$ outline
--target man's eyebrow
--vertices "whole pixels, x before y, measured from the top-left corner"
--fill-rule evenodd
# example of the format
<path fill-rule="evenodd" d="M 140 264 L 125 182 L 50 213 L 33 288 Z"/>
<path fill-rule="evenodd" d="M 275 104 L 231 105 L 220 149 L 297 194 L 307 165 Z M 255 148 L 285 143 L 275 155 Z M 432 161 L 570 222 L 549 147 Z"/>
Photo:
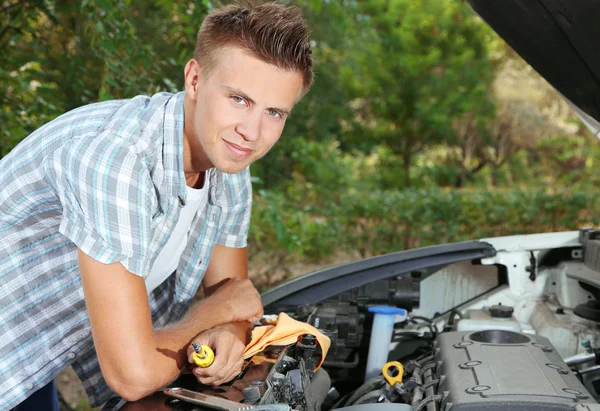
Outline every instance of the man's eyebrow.
<path fill-rule="evenodd" d="M 269 109 L 271 109 L 277 111 L 281 113 L 285 116 L 289 116 L 291 114 L 291 110 L 282 108 L 279 108 L 273 107 Z"/>
<path fill-rule="evenodd" d="M 255 101 L 245 93 L 242 91 L 238 89 L 225 85 L 223 85 L 222 88 L 226 89 L 228 92 L 235 95 L 243 98 L 251 103 L 255 104 Z"/>
<path fill-rule="evenodd" d="M 250 103 L 255 104 L 255 101 L 245 93 L 242 91 L 238 89 L 225 85 L 221 86 L 232 94 L 243 98 L 250 102 Z M 269 107 L 268 109 L 277 111 L 287 116 L 291 113 L 291 110 L 289 109 L 273 107 Z"/>

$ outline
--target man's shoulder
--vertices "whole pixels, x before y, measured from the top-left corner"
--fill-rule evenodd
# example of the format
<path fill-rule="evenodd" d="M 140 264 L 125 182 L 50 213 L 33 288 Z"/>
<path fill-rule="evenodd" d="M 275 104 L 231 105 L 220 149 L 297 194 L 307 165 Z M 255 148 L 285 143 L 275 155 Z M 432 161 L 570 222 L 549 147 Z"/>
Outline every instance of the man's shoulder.
<path fill-rule="evenodd" d="M 99 161 L 107 156 L 100 155 L 107 150 L 114 150 L 118 148 L 123 152 L 128 151 L 140 157 L 152 157 L 162 134 L 165 115 L 165 106 L 173 94 L 167 93 L 158 93 L 152 96 L 140 95 L 128 99 L 112 100 L 90 104 L 73 110 L 56 119 L 53 126 L 47 130 L 39 130 L 37 133 L 43 136 L 53 135 L 52 129 L 60 130 L 56 147 L 59 152 L 64 152 L 68 155 L 78 157 L 85 154 L 86 162 L 91 163 Z M 77 126 L 86 123 L 85 127 Z"/>
<path fill-rule="evenodd" d="M 116 135 L 126 138 L 134 136 L 150 135 L 161 128 L 164 122 L 166 106 L 169 101 L 175 95 L 165 92 L 161 92 L 151 96 L 143 95 L 139 95 L 126 100 L 114 100 L 105 104 L 111 105 L 118 104 L 110 117 L 106 119 L 103 131 L 109 131 Z M 97 103 L 101 105 L 104 103 Z"/>
<path fill-rule="evenodd" d="M 123 135 L 132 134 L 154 124 L 157 125 L 162 121 L 166 104 L 175 94 L 164 92 L 160 92 L 151 96 L 145 95 L 138 95 L 130 98 L 109 100 L 87 104 L 66 112 L 49 123 L 44 127 L 60 125 L 62 130 L 77 128 L 79 124 L 86 123 L 94 126 L 98 133 L 108 131 Z"/>

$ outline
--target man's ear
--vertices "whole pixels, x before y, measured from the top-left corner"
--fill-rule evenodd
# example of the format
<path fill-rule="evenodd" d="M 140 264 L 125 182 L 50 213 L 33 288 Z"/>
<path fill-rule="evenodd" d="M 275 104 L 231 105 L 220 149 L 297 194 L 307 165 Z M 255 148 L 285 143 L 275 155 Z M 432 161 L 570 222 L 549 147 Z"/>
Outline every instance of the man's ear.
<path fill-rule="evenodd" d="M 192 59 L 188 61 L 185 67 L 184 73 L 185 79 L 185 86 L 186 94 L 193 100 L 197 99 L 196 98 L 200 81 L 201 70 L 200 65 L 196 59 Z"/>

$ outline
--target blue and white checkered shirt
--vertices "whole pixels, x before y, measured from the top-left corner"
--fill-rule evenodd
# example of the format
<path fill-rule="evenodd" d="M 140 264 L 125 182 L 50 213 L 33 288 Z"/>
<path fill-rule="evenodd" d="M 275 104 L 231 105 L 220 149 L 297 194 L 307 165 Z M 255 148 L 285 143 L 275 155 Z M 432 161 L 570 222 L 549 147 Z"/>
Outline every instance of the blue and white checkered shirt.
<path fill-rule="evenodd" d="M 0 161 L 0 410 L 11 409 L 71 365 L 83 381 L 92 406 L 99 406 L 113 394 L 102 377 L 93 342 L 81 284 L 76 252 L 78 248 L 101 263 L 121 262 L 128 271 L 144 278 L 148 275 L 155 259 L 171 233 L 186 198 L 183 158 L 184 92 L 176 94 L 161 93 L 151 96 L 92 104 L 66 113 L 32 133 Z M 245 247 L 252 203 L 250 175 L 248 169 L 234 175 L 217 172 L 211 173 L 207 205 L 193 221 L 193 231 L 175 274 L 171 276 L 149 296 L 154 326 L 159 327 L 180 319 L 198 290 L 215 243 L 230 247 Z"/>

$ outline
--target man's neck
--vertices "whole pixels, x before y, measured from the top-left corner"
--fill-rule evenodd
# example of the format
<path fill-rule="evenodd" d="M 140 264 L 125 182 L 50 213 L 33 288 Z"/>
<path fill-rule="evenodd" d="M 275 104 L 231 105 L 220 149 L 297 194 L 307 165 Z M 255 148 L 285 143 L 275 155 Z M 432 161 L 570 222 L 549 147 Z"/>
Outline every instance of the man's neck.
<path fill-rule="evenodd" d="M 193 123 L 193 113 L 194 111 L 193 102 L 186 97 L 184 100 L 184 116 L 183 139 L 183 165 L 187 186 L 193 187 L 199 183 L 201 188 L 203 186 L 205 171 L 211 167 L 210 162 L 204 153 L 198 137 L 195 135 Z"/>
<path fill-rule="evenodd" d="M 185 175 L 186 181 L 186 185 L 191 188 L 196 189 L 200 189 L 204 187 L 205 181 L 206 172 L 202 171 L 204 172 L 196 173 L 190 173 L 186 172 Z"/>

